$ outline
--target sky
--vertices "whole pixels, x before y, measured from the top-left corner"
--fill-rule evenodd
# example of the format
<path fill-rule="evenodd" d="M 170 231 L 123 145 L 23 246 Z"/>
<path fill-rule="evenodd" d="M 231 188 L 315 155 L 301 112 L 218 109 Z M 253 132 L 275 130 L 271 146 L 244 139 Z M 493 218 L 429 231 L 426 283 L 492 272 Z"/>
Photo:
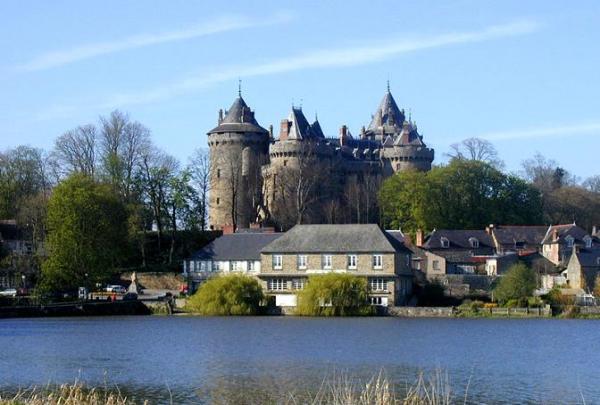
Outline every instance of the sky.
<path fill-rule="evenodd" d="M 79 125 L 97 122 L 98 117 L 119 108 L 151 129 L 153 141 L 164 150 L 185 162 L 193 149 L 207 146 L 206 132 L 216 126 L 219 108 L 227 109 L 237 96 L 239 79 L 243 96 L 262 126 L 278 125 L 288 115 L 292 105 L 300 106 L 311 121 L 316 113 L 326 136 L 338 136 L 340 126 L 347 125 L 355 135 L 368 124 L 386 90 L 387 80 L 399 107 L 411 112 L 427 145 L 435 149 L 435 163 L 442 163 L 451 145 L 471 136 L 492 140 L 509 171 L 518 172 L 522 161 L 538 152 L 556 161 L 581 179 L 600 173 L 597 165 L 600 140 L 600 1 L 488 1 L 482 0 L 430 1 L 216 1 L 50 1 L 2 0 L 0 10 L 0 151 L 23 144 L 50 149 L 57 136 Z"/>

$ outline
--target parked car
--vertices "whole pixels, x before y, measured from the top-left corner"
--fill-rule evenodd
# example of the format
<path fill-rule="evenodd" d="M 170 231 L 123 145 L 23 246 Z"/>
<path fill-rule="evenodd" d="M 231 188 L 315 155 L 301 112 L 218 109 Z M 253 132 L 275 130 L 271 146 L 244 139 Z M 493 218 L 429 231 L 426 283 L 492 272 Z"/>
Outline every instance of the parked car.
<path fill-rule="evenodd" d="M 15 289 L 6 289 L 2 291 L 0 291 L 0 296 L 11 297 L 16 297 L 17 293 L 17 290 Z"/>
<path fill-rule="evenodd" d="M 118 285 L 108 285 L 105 290 L 107 291 L 105 292 L 109 292 L 121 294 L 125 294 L 127 291 L 127 290 L 124 286 Z"/>

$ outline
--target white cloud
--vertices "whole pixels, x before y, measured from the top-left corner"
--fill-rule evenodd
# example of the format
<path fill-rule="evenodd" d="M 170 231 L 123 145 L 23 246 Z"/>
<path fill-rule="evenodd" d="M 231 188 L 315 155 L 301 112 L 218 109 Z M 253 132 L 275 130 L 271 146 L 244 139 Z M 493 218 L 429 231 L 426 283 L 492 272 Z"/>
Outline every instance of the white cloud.
<path fill-rule="evenodd" d="M 288 13 L 281 13 L 273 16 L 259 19 L 254 19 L 242 16 L 225 16 L 217 18 L 210 22 L 202 23 L 183 29 L 159 33 L 136 35 L 112 41 L 85 44 L 68 49 L 52 51 L 39 55 L 22 65 L 18 66 L 16 70 L 27 71 L 38 71 L 67 65 L 79 61 L 117 52 L 143 47 L 196 38 L 220 33 L 248 28 L 277 24 L 290 21 L 291 17 Z"/>
<path fill-rule="evenodd" d="M 539 30 L 541 24 L 532 20 L 521 20 L 506 24 L 490 26 L 482 30 L 476 31 L 447 33 L 434 36 L 399 40 L 382 43 L 379 41 L 371 44 L 339 49 L 320 49 L 252 65 L 246 64 L 235 67 L 215 68 L 200 75 L 190 77 L 145 91 L 119 94 L 102 104 L 102 108 L 113 108 L 119 106 L 155 102 L 202 89 L 215 84 L 243 77 L 261 76 L 308 69 L 323 68 L 346 67 L 380 62 L 405 53 L 460 44 L 480 42 L 507 37 L 529 34 Z"/>
<path fill-rule="evenodd" d="M 580 135 L 596 135 L 600 134 L 600 122 L 586 122 L 584 123 L 577 123 L 565 125 L 553 126 L 504 131 L 485 133 L 478 136 L 478 137 L 492 141 L 502 141 L 520 139 L 538 138 L 559 137 L 557 136 L 566 137 Z"/>

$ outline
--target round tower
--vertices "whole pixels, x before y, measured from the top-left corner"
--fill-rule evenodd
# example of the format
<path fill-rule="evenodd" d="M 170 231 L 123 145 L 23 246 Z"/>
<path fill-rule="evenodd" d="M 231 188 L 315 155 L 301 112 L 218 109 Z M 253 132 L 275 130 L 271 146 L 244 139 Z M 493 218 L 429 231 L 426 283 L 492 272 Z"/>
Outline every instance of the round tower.
<path fill-rule="evenodd" d="M 211 188 L 209 202 L 209 223 L 212 229 L 223 229 L 226 225 L 240 228 L 247 227 L 256 220 L 258 209 L 262 203 L 261 194 L 262 184 L 260 167 L 267 162 L 270 137 L 269 132 L 258 124 L 251 109 L 247 105 L 240 94 L 227 112 L 219 111 L 218 126 L 208 132 L 208 140 L 211 167 L 210 180 Z"/>

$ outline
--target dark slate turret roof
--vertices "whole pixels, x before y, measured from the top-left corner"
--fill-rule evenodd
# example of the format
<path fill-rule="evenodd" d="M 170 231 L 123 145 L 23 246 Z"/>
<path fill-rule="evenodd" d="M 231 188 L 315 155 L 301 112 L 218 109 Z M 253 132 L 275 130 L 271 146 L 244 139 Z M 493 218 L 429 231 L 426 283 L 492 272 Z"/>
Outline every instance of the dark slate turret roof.
<path fill-rule="evenodd" d="M 225 116 L 218 126 L 208 132 L 209 134 L 219 132 L 251 132 L 268 133 L 268 131 L 260 126 L 254 117 L 254 113 L 248 106 L 241 96 L 235 99 L 229 110 L 226 111 Z"/>
<path fill-rule="evenodd" d="M 335 225 L 296 225 L 281 237 L 263 248 L 262 253 L 389 253 L 396 252 L 396 248 L 380 228 L 375 224 L 339 224 Z"/>
<path fill-rule="evenodd" d="M 320 124 L 316 118 L 315 120 L 311 126 L 311 131 L 313 135 L 314 136 L 318 138 L 325 138 L 324 134 L 321 128 Z"/>
<path fill-rule="evenodd" d="M 405 120 L 405 115 L 398 107 L 389 89 L 388 89 L 381 102 L 368 127 L 368 131 L 390 133 L 399 133 L 402 129 L 402 125 Z"/>

